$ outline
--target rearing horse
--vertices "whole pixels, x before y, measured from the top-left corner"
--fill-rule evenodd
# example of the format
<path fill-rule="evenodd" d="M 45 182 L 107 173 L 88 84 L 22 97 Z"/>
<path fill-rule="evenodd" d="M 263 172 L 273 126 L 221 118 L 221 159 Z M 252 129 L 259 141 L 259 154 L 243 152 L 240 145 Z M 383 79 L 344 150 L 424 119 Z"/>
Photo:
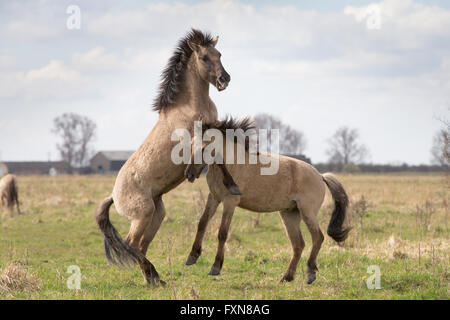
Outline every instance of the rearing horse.
<path fill-rule="evenodd" d="M 102 202 L 96 214 L 96 221 L 104 237 L 105 252 L 109 263 L 127 265 L 138 263 L 147 283 L 164 284 L 153 265 L 146 257 L 148 247 L 158 230 L 166 214 L 161 196 L 179 185 L 185 179 L 184 172 L 187 165 L 173 163 L 171 159 L 172 148 L 179 142 L 171 141 L 171 136 L 175 129 L 183 128 L 193 132 L 194 120 L 201 119 L 209 123 L 217 120 L 217 108 L 209 96 L 209 84 L 213 85 L 220 91 L 224 90 L 230 81 L 230 76 L 222 65 L 220 52 L 215 48 L 219 37 L 214 38 L 193 28 L 186 36 L 179 41 L 178 46 L 163 72 L 159 94 L 154 103 L 153 109 L 159 112 L 158 121 L 143 143 L 124 165 L 119 172 L 111 195 Z M 131 226 L 125 242 L 120 236 L 109 220 L 109 209 L 113 202 L 119 214 L 131 221 Z"/>

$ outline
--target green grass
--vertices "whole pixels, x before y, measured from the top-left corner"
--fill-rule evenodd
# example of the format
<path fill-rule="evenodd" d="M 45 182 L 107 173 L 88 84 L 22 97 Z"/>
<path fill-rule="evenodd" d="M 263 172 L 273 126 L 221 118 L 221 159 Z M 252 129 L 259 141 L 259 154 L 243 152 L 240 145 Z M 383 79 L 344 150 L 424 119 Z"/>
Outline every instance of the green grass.
<path fill-rule="evenodd" d="M 348 222 L 355 226 L 344 246 L 337 246 L 327 235 L 318 258 L 319 270 L 316 281 L 311 285 L 305 283 L 306 261 L 311 246 L 310 235 L 302 222 L 302 232 L 307 244 L 298 268 L 296 279 L 290 283 L 278 283 L 289 262 L 291 255 L 291 247 L 277 213 L 257 214 L 240 209 L 236 211 L 226 249 L 224 266 L 220 276 L 210 278 L 207 274 L 214 260 L 217 244 L 217 232 L 221 216 L 221 207 L 211 222 L 205 237 L 203 253 L 196 265 L 188 267 L 184 265 L 195 235 L 196 227 L 208 191 L 203 177 L 193 185 L 186 183 L 164 196 L 167 216 L 149 249 L 147 256 L 157 269 L 167 286 L 157 288 L 146 286 L 138 267 L 121 269 L 107 265 L 103 250 L 102 237 L 94 221 L 94 213 L 99 202 L 111 192 L 115 178 L 106 176 L 72 177 L 19 177 L 20 194 L 24 216 L 4 214 L 0 221 L 0 269 L 5 269 L 9 262 L 18 260 L 33 274 L 40 279 L 40 289 L 29 292 L 17 290 L 0 293 L 1 299 L 290 299 L 449 299 L 449 241 L 447 191 L 442 176 L 340 176 L 352 200 L 357 201 L 363 194 L 370 205 L 361 228 L 359 220 L 350 213 Z M 369 290 L 366 285 L 367 267 L 375 264 L 381 269 L 381 290 Z M 78 265 L 82 271 L 81 290 L 69 290 L 66 284 L 70 275 L 66 269 L 72 265 Z M 416 205 L 421 205 L 426 201 L 431 201 L 435 209 L 428 226 L 423 226 L 417 216 Z M 128 233 L 129 223 L 111 209 L 111 220 L 124 238 Z M 324 234 L 330 217 L 331 204 L 328 194 L 319 216 Z"/>

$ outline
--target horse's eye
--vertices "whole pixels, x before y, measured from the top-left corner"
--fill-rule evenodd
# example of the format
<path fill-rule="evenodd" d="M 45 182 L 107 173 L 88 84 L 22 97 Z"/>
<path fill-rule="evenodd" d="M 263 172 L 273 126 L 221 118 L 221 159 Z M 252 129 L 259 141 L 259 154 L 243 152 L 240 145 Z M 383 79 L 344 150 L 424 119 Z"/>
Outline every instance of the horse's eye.
<path fill-rule="evenodd" d="M 201 59 L 202 60 L 206 62 L 210 60 L 209 59 L 208 56 L 204 55 L 206 56 L 202 56 Z"/>

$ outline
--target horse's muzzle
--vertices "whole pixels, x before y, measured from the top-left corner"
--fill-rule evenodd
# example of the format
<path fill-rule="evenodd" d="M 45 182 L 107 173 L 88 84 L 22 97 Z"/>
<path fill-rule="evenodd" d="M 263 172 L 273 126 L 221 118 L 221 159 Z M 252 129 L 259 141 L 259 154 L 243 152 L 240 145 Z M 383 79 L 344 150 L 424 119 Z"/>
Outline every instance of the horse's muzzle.
<path fill-rule="evenodd" d="M 198 176 L 196 176 L 196 174 L 195 169 L 193 165 L 189 165 L 186 169 L 184 174 L 188 181 L 192 183 L 193 183 Z"/>
<path fill-rule="evenodd" d="M 225 89 L 226 89 L 231 79 L 230 75 L 228 73 L 224 72 L 221 76 L 217 78 L 216 83 L 216 88 L 219 90 L 217 91 L 221 91 Z"/>

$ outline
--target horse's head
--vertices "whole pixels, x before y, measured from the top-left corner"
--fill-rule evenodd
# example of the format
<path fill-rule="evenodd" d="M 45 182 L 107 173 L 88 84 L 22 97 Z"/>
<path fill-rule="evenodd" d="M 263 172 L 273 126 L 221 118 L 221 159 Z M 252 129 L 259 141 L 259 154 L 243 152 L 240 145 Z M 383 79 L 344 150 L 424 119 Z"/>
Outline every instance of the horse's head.
<path fill-rule="evenodd" d="M 224 90 L 228 85 L 231 79 L 230 75 L 226 72 L 221 62 L 221 54 L 215 47 L 218 41 L 218 35 L 210 44 L 206 46 L 200 45 L 192 41 L 188 41 L 188 46 L 192 49 L 194 54 L 194 58 L 196 62 L 199 73 L 203 80 L 207 81 L 213 85 L 220 91 Z"/>
<path fill-rule="evenodd" d="M 191 150 L 190 161 L 188 165 L 185 170 L 185 176 L 189 182 L 194 182 L 194 180 L 198 178 L 203 170 L 207 165 L 203 158 L 203 152 L 205 147 L 207 146 L 208 142 L 202 141 L 201 140 L 197 142 L 196 141 L 198 137 L 194 136 L 191 140 Z M 196 158 L 199 159 L 197 164 L 196 162 Z M 195 156 L 197 153 L 197 157 Z"/>

